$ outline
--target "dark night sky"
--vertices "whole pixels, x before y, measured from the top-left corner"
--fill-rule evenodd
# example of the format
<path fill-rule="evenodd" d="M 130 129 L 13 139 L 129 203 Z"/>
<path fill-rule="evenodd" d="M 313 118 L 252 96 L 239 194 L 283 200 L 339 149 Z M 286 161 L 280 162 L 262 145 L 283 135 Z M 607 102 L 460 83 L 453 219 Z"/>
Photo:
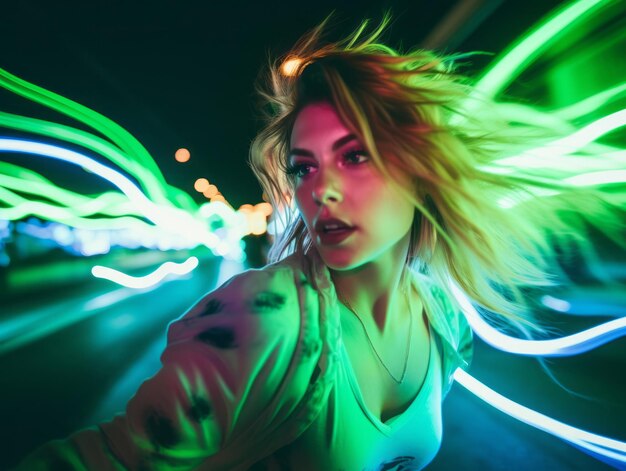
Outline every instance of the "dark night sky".
<path fill-rule="evenodd" d="M 395 20 L 386 37 L 389 45 L 406 48 L 420 44 L 457 2 L 448 0 L 330 2 L 326 1 L 227 2 L 189 1 L 64 1 L 15 0 L 3 6 L 0 21 L 0 67 L 22 78 L 72 99 L 109 117 L 133 134 L 153 155 L 169 182 L 194 195 L 193 181 L 202 175 L 215 183 L 233 206 L 260 201 L 261 191 L 246 163 L 249 144 L 259 126 L 253 83 L 270 52 L 274 56 L 284 53 L 300 36 L 335 9 L 339 36 L 354 29 L 361 19 L 369 17 L 377 20 L 385 9 L 390 9 Z M 482 50 L 496 53 L 559 2 L 539 0 L 522 2 L 485 0 L 482 18 L 474 22 L 477 27 L 472 33 L 460 32 L 451 47 L 460 51 Z M 3 91 L 0 95 L 0 110 L 75 124 Z M 173 152 L 179 147 L 188 147 L 192 153 L 192 160 L 184 166 L 173 161 Z"/>

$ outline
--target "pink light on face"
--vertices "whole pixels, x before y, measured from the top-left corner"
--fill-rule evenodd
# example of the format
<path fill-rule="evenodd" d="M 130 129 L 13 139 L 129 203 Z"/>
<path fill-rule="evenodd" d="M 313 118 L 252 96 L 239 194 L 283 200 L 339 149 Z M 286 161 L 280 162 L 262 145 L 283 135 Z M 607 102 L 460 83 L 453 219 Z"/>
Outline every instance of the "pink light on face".
<path fill-rule="evenodd" d="M 328 267 L 335 270 L 350 270 L 368 263 L 395 263 L 408 248 L 415 207 L 409 200 L 374 167 L 367 151 L 356 135 L 344 124 L 334 106 L 326 102 L 308 104 L 299 112 L 293 127 L 290 146 L 289 173 L 294 180 L 297 207 L 322 258 Z M 395 181 L 398 186 L 409 187 L 408 179 L 401 175 Z"/>

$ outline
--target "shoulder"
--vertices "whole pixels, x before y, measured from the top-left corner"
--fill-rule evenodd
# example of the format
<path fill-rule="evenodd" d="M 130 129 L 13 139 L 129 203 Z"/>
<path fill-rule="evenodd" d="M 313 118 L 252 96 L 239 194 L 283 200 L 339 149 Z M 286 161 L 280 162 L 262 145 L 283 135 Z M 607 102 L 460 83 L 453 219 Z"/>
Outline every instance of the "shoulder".
<path fill-rule="evenodd" d="M 294 260 L 283 260 L 258 269 L 249 269 L 230 278 L 217 288 L 203 296 L 180 318 L 169 325 L 168 342 L 181 340 L 196 331 L 202 331 L 205 336 L 214 335 L 222 339 L 216 341 L 225 346 L 235 342 L 232 332 L 236 329 L 241 340 L 261 337 L 264 333 L 276 335 L 285 329 L 292 330 L 299 325 L 299 313 L 302 306 L 303 289 L 308 289 L 308 282 L 302 270 Z M 308 295 L 309 300 L 314 296 Z"/>
<path fill-rule="evenodd" d="M 456 360 L 462 366 L 467 367 L 471 361 L 473 353 L 473 333 L 458 303 L 449 291 L 445 289 L 430 277 L 417 273 L 415 278 L 420 288 L 421 293 L 425 299 L 429 318 L 433 327 L 453 352 Z"/>
<path fill-rule="evenodd" d="M 454 379 L 454 372 L 460 367 L 467 370 L 471 362 L 473 354 L 473 333 L 459 305 L 449 292 L 440 286 L 432 278 L 416 272 L 414 279 L 423 298 L 424 304 L 429 320 L 437 338 L 441 340 L 442 370 L 442 399 L 450 392 Z"/>

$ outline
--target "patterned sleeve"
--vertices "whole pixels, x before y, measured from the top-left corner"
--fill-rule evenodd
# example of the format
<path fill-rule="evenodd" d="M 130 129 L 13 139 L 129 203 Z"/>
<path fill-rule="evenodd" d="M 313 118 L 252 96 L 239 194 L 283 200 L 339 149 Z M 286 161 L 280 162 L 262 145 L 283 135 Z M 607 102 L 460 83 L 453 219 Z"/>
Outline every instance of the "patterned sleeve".
<path fill-rule="evenodd" d="M 18 470 L 135 470 L 244 469 L 262 455 L 269 455 L 313 419 L 327 384 L 316 380 L 320 373 L 318 363 L 322 349 L 318 315 L 319 301 L 316 293 L 307 286 L 291 268 L 252 270 L 237 276 L 201 300 L 185 316 L 169 325 L 167 346 L 161 358 L 162 367 L 156 375 L 144 382 L 128 404 L 125 413 L 96 428 L 78 432 L 68 439 L 47 444 L 21 464 Z M 300 415 L 299 425 L 287 427 L 287 418 Z"/>

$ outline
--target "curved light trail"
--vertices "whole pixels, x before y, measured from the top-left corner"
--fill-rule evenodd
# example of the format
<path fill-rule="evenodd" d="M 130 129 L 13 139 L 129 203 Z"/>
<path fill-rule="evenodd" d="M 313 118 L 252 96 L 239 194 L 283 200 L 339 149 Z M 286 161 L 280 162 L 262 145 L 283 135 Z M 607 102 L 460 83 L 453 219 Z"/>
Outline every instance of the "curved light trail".
<path fill-rule="evenodd" d="M 510 353 L 521 355 L 558 357 L 575 355 L 589 351 L 618 338 L 626 336 L 626 317 L 617 318 L 581 332 L 571 335 L 555 339 L 541 340 L 533 340 L 521 339 L 507 335 L 490 325 L 476 310 L 469 299 L 460 289 L 457 285 L 451 282 L 450 287 L 464 314 L 473 331 L 484 341 L 495 348 Z"/>
<path fill-rule="evenodd" d="M 571 426 L 526 407 L 494 391 L 460 368 L 455 371 L 454 376 L 455 381 L 482 400 L 510 416 L 525 423 L 572 443 L 582 448 L 615 460 L 622 463 L 626 463 L 626 443 Z"/>
<path fill-rule="evenodd" d="M 93 266 L 92 273 L 94 277 L 106 279 L 129 288 L 141 289 L 151 287 L 161 282 L 165 277 L 173 275 L 182 276 L 188 274 L 198 266 L 198 259 L 193 256 L 181 263 L 166 262 L 161 265 L 151 273 L 147 275 L 139 277 L 135 277 L 114 269 L 102 266 Z"/>

